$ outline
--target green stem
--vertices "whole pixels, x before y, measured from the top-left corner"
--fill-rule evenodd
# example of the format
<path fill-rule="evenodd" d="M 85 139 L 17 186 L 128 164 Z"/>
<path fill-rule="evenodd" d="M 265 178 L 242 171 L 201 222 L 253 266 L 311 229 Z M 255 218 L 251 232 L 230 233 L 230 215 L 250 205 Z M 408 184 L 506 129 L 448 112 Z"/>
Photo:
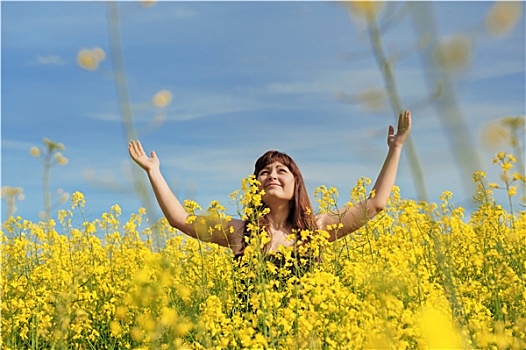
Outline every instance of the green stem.
<path fill-rule="evenodd" d="M 49 219 L 51 216 L 51 209 L 50 186 L 50 181 L 51 155 L 52 151 L 48 149 L 48 152 L 44 161 L 43 176 L 43 184 L 44 204 L 45 220 Z"/>
<path fill-rule="evenodd" d="M 114 77 L 119 107 L 120 108 L 122 124 L 126 142 L 133 139 L 137 139 L 137 134 L 134 125 L 134 121 L 130 101 L 122 51 L 118 3 L 110 0 L 107 4 L 108 12 L 108 26 L 110 45 L 110 50 L 114 73 Z M 146 210 L 149 219 L 151 223 L 155 223 L 157 219 L 153 202 L 148 186 L 142 173 L 138 167 L 133 167 L 132 173 L 135 189 Z M 159 232 L 155 228 L 152 230 L 157 250 L 162 246 Z"/>
<path fill-rule="evenodd" d="M 391 107 L 396 116 L 403 111 L 401 100 L 399 96 L 391 64 L 385 54 L 383 48 L 380 31 L 377 25 L 374 13 L 367 13 L 367 19 L 369 34 L 374 54 L 382 75 Z M 405 143 L 406 152 L 404 152 L 407 156 L 418 196 L 420 200 L 428 201 L 428 196 L 425 183 L 423 171 L 411 136 L 410 134 Z"/>

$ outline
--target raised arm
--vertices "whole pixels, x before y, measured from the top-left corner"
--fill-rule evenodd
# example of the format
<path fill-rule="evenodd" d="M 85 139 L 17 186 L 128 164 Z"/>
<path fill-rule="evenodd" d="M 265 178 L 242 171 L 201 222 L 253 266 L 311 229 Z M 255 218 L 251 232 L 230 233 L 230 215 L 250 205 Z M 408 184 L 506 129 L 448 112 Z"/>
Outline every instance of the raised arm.
<path fill-rule="evenodd" d="M 240 220 L 233 220 L 227 224 L 220 231 L 214 228 L 215 224 L 206 220 L 211 229 L 202 225 L 197 231 L 196 229 L 201 221 L 197 220 L 191 223 L 187 222 L 189 215 L 169 187 L 160 170 L 160 161 L 155 152 L 151 151 L 151 158 L 146 154 L 140 142 L 132 140 L 128 146 L 128 150 L 131 157 L 147 174 L 156 198 L 162 211 L 170 225 L 190 236 L 201 240 L 218 244 L 222 246 L 229 247 L 236 253 L 240 244 L 244 227 L 244 223 Z M 234 227 L 234 232 L 228 234 L 230 227 Z"/>
<path fill-rule="evenodd" d="M 386 158 L 373 187 L 371 196 L 365 200 L 355 204 L 351 207 L 345 207 L 336 212 L 319 215 L 319 228 L 326 229 L 331 225 L 343 223 L 343 228 L 336 230 L 329 230 L 330 236 L 329 240 L 333 241 L 344 236 L 349 234 L 363 226 L 367 221 L 375 216 L 385 208 L 389 197 L 395 182 L 398 166 L 403 145 L 409 134 L 411 127 L 411 112 L 407 110 L 399 115 L 396 135 L 393 126 L 389 125 L 387 138 L 388 150 Z"/>

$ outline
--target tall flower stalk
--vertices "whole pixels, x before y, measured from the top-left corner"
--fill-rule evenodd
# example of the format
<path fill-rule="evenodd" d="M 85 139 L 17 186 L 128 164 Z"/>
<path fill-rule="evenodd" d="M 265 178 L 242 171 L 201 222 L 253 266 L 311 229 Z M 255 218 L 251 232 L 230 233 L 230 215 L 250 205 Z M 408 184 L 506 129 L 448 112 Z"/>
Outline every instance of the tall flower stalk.
<path fill-rule="evenodd" d="M 394 77 L 392 62 L 385 53 L 382 41 L 381 33 L 377 21 L 377 15 L 382 5 L 382 2 L 362 1 L 357 2 L 350 2 L 349 6 L 351 11 L 365 18 L 370 41 L 377 64 L 382 76 L 385 86 L 385 90 L 387 94 L 391 108 L 395 115 L 399 115 L 404 109 L 398 90 L 396 81 Z M 405 153 L 408 158 L 409 164 L 418 197 L 422 200 L 428 201 L 428 197 L 423 170 L 411 136 L 410 134 L 405 143 Z"/>
<path fill-rule="evenodd" d="M 123 129 L 126 143 L 133 139 L 137 139 L 137 133 L 135 128 L 133 115 L 130 102 L 123 55 L 122 51 L 118 3 L 109 1 L 107 5 L 108 13 L 108 27 L 110 42 L 110 54 L 113 66 L 114 78 Z M 132 172 L 135 190 L 144 206 L 147 210 L 149 220 L 153 223 L 157 221 L 155 214 L 153 199 L 146 180 L 138 167 L 133 167 Z M 154 232 L 155 243 L 158 248 L 162 245 L 159 235 Z"/>
<path fill-rule="evenodd" d="M 62 166 L 68 164 L 68 159 L 63 156 L 62 152 L 65 148 L 63 144 L 55 142 L 46 138 L 43 139 L 44 148 L 42 149 L 35 146 L 30 149 L 30 154 L 35 157 L 39 158 L 42 157 L 43 161 L 43 206 L 44 210 L 41 214 L 41 218 L 46 220 L 51 217 L 52 205 L 50 182 L 50 170 L 54 165 L 58 165 Z M 69 196 L 68 194 L 61 191 L 59 191 L 60 197 L 58 202 L 64 202 Z"/>

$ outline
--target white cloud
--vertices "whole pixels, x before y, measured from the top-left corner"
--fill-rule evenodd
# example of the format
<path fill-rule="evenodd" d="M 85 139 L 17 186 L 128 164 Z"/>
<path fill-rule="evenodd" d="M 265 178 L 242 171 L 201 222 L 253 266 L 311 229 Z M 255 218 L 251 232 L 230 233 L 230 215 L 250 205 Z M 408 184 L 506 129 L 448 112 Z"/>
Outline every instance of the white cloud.
<path fill-rule="evenodd" d="M 113 113 L 109 112 L 89 112 L 85 113 L 86 117 L 102 121 L 111 122 L 120 122 L 122 119 L 120 115 L 118 114 Z"/>
<path fill-rule="evenodd" d="M 270 103 L 266 103 L 259 98 L 249 96 L 245 93 L 234 90 L 230 92 L 221 92 L 201 90 L 194 90 L 182 89 L 173 92 L 173 107 L 168 112 L 167 119 L 177 121 L 188 120 L 230 113 L 255 110 L 267 107 Z"/>
<path fill-rule="evenodd" d="M 321 81 L 312 81 L 308 82 L 299 82 L 277 83 L 268 84 L 267 88 L 270 93 L 279 94 L 286 94 L 284 95 L 293 94 L 299 94 L 316 93 L 327 92 L 331 85 Z"/>
<path fill-rule="evenodd" d="M 29 156 L 29 149 L 34 146 L 39 146 L 41 145 L 29 142 L 28 142 L 13 140 L 2 138 L 1 145 L 2 143 L 2 150 L 27 150 Z"/>
<path fill-rule="evenodd" d="M 519 62 L 511 62 L 503 60 L 504 61 L 496 61 L 489 65 L 477 67 L 477 69 L 470 72 L 469 81 L 472 82 L 479 80 L 486 79 L 501 77 L 517 74 L 522 74 L 524 77 L 525 69 L 525 61 Z"/>
<path fill-rule="evenodd" d="M 44 56 L 42 55 L 38 55 L 37 58 L 37 63 L 43 65 L 63 65 L 67 62 L 57 55 L 48 55 Z"/>

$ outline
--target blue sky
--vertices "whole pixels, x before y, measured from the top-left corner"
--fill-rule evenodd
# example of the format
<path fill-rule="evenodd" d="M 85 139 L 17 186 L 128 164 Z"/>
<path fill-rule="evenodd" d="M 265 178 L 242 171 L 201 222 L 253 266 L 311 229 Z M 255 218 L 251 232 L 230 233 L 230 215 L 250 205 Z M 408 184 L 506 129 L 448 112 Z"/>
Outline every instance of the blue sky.
<path fill-rule="evenodd" d="M 363 21 L 351 16 L 346 8 L 337 2 L 159 2 L 145 8 L 140 2 L 119 2 L 123 54 L 132 111 L 139 136 L 147 150 L 156 149 L 165 177 L 178 197 L 193 199 L 205 207 L 213 199 L 229 205 L 229 194 L 240 187 L 240 180 L 252 172 L 254 161 L 269 148 L 288 152 L 299 164 L 311 195 L 320 184 L 338 188 L 343 203 L 359 177 L 375 178 L 387 152 L 385 139 L 388 125 L 396 119 L 387 102 L 373 110 L 362 103 L 344 103 L 338 96 L 359 96 L 365 92 L 384 88 Z M 132 165 L 127 152 L 113 77 L 107 19 L 107 5 L 103 2 L 1 2 L 2 15 L 2 159 L 1 186 L 23 187 L 25 198 L 17 203 L 17 215 L 35 221 L 43 208 L 42 163 L 28 153 L 31 146 L 41 146 L 44 137 L 64 144 L 69 164 L 51 168 L 51 188 L 53 195 L 60 188 L 69 193 L 83 191 L 87 200 L 87 217 L 94 220 L 116 203 L 122 207 L 125 217 L 142 205 L 131 189 Z M 445 41 L 460 34 L 470 42 L 469 66 L 451 75 L 454 92 L 482 168 L 498 181 L 496 167 L 491 164 L 494 153 L 505 149 L 486 146 L 480 136 L 487 123 L 507 115 L 525 115 L 525 39 L 523 6 L 518 24 L 506 35 L 498 38 L 485 30 L 483 21 L 495 2 L 430 2 L 439 38 Z M 400 56 L 394 67 L 397 86 L 404 107 L 413 107 L 413 140 L 423 168 L 430 199 L 435 202 L 444 190 L 451 190 L 456 204 L 470 207 L 471 193 L 463 183 L 466 177 L 449 145 L 450 130 L 442 128 L 440 110 L 433 104 L 419 104 L 431 91 L 420 51 L 411 50 L 423 35 L 414 26 L 407 2 L 390 3 L 383 8 L 378 18 L 384 24 L 392 14 L 402 14 L 396 25 L 386 26 L 382 41 L 387 54 Z M 94 72 L 83 69 L 76 62 L 80 49 L 102 48 L 107 55 Z M 418 198 L 406 157 L 401 160 L 397 183 L 404 198 Z M 151 104 L 152 97 L 164 88 L 172 93 L 173 101 L 164 111 L 166 117 L 160 128 L 151 128 L 159 112 Z M 68 201 L 56 209 L 69 209 Z M 3 202 L 2 219 L 7 211 Z"/>

